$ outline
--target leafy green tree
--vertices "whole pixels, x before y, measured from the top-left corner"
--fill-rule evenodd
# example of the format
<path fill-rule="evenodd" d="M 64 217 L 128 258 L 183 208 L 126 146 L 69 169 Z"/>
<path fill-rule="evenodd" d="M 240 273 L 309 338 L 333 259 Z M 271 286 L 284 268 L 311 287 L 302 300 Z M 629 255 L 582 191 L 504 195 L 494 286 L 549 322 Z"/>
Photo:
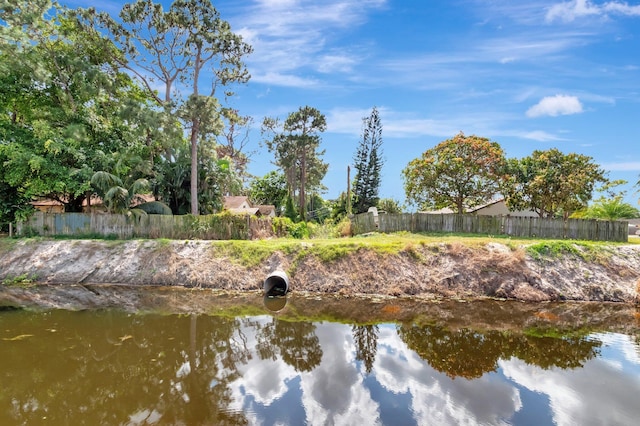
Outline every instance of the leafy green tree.
<path fill-rule="evenodd" d="M 378 195 L 381 178 L 381 170 L 383 165 L 382 150 L 382 125 L 377 108 L 374 107 L 369 117 L 363 119 L 363 134 L 354 158 L 354 167 L 356 171 L 353 188 L 353 194 L 355 198 L 355 213 L 361 213 L 366 212 L 368 208 L 376 205 L 379 199 Z"/>
<path fill-rule="evenodd" d="M 529 209 L 538 213 L 539 217 L 554 217 L 562 214 L 566 219 L 572 212 L 585 208 L 591 199 L 595 185 L 600 182 L 607 183 L 605 172 L 587 156 L 573 153 L 565 155 L 556 148 L 543 151 L 539 150 L 534 151 L 532 155 L 519 160 L 513 159 L 509 160 L 506 168 L 508 177 L 502 191 L 508 206 L 511 210 L 522 210 Z"/>
<path fill-rule="evenodd" d="M 599 191 L 607 194 L 595 200 L 593 204 L 582 210 L 574 212 L 570 217 L 574 218 L 595 219 L 612 220 L 636 218 L 640 217 L 640 210 L 634 207 L 630 204 L 623 201 L 627 191 L 614 192 L 612 188 L 617 186 L 627 184 L 626 180 L 616 180 L 606 183 Z"/>
<path fill-rule="evenodd" d="M 377 208 L 379 211 L 383 211 L 390 214 L 397 214 L 402 213 L 402 207 L 397 200 L 390 198 L 383 198 L 378 201 Z"/>
<path fill-rule="evenodd" d="M 122 213 L 129 212 L 134 203 L 140 204 L 146 201 L 140 195 L 150 194 L 150 185 L 148 180 L 141 178 L 135 180 L 128 185 L 124 184 L 120 178 L 110 173 L 102 171 L 98 171 L 92 176 L 91 183 L 102 200 L 109 213 Z"/>
<path fill-rule="evenodd" d="M 216 147 L 212 140 L 206 140 L 199 145 L 198 166 L 199 191 L 198 200 L 202 213 L 209 214 L 221 210 L 223 194 L 240 192 L 241 183 L 237 176 L 233 173 L 228 160 L 218 160 L 216 152 Z M 151 183 L 155 197 L 169 206 L 174 214 L 180 215 L 189 213 L 191 196 L 190 150 L 188 144 L 176 148 L 173 158 L 169 159 L 163 158 L 154 165 L 155 176 Z"/>
<path fill-rule="evenodd" d="M 223 126 L 216 91 L 218 87 L 247 82 L 250 77 L 241 59 L 252 51 L 251 47 L 242 41 L 240 36 L 232 32 L 229 23 L 223 20 L 209 0 L 174 0 L 167 12 L 151 0 L 139 0 L 134 3 L 124 4 L 117 21 L 106 13 L 96 13 L 92 7 L 83 15 L 90 28 L 107 31 L 122 51 L 114 57 L 122 68 L 128 70 L 146 89 L 160 107 L 181 121 L 189 133 L 190 151 L 190 205 L 192 214 L 199 214 L 198 199 L 199 195 L 198 181 L 192 177 L 198 175 L 198 145 L 207 135 L 219 135 Z M 163 95 L 155 90 L 156 81 L 163 85 Z M 200 94 L 205 82 L 210 89 L 204 94 Z M 226 91 L 225 96 L 231 95 L 232 91 Z"/>
<path fill-rule="evenodd" d="M 349 204 L 353 200 L 348 200 L 348 196 L 344 191 L 339 195 L 338 199 L 334 200 L 331 204 L 331 216 L 332 220 L 336 223 L 340 222 L 343 219 L 349 214 L 348 211 Z"/>
<path fill-rule="evenodd" d="M 469 136 L 459 133 L 454 138 L 443 141 L 435 147 L 424 152 L 421 157 L 411 161 L 403 171 L 404 186 L 408 201 L 423 209 L 452 207 L 457 213 L 463 213 L 468 209 L 484 204 L 499 192 L 503 177 L 502 171 L 505 161 L 503 150 L 498 143 L 478 136 Z"/>
<path fill-rule="evenodd" d="M 46 197 L 62 202 L 66 211 L 81 211 L 84 200 L 91 194 L 91 177 L 97 170 L 107 170 L 119 160 L 115 156 L 137 155 L 146 149 L 144 135 L 138 131 L 143 116 L 147 112 L 144 95 L 126 74 L 118 71 L 112 60 L 117 51 L 111 41 L 97 34 L 85 34 L 75 18 L 75 13 L 47 0 L 29 1 L 13 0 L 4 3 L 0 11 L 0 104 L 0 160 L 3 164 L 2 181 L 15 189 L 22 198 Z"/>
<path fill-rule="evenodd" d="M 270 204 L 275 206 L 277 212 L 280 212 L 281 208 L 285 202 L 287 195 L 286 179 L 283 173 L 276 171 L 270 171 L 261 178 L 254 178 L 249 185 L 249 195 L 250 199 L 253 204 Z"/>
<path fill-rule="evenodd" d="M 301 219 L 305 221 L 306 199 L 306 193 L 323 189 L 321 182 L 326 174 L 329 165 L 320 160 L 325 150 L 319 151 L 320 139 L 319 133 L 326 129 L 326 117 L 315 108 L 306 106 L 290 114 L 282 125 L 277 118 L 264 118 L 262 129 L 263 135 L 272 136 L 265 141 L 269 151 L 275 155 L 275 162 L 284 172 L 287 180 L 288 192 L 293 199 L 297 194 L 298 208 Z"/>
<path fill-rule="evenodd" d="M 602 198 L 597 200 L 584 211 L 580 216 L 581 218 L 588 219 L 597 219 L 610 220 L 629 219 L 640 217 L 640 211 L 630 204 L 625 202 L 620 198 L 607 199 Z"/>

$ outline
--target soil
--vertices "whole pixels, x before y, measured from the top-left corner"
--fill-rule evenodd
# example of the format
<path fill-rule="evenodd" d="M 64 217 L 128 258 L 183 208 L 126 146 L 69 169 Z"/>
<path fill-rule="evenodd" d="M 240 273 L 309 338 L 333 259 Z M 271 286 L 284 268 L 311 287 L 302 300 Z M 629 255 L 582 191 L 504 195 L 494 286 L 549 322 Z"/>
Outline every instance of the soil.
<path fill-rule="evenodd" d="M 42 291 L 30 290 L 30 285 L 57 287 L 62 284 L 80 286 L 86 289 L 93 285 L 111 284 L 133 286 L 168 286 L 193 287 L 245 292 L 261 292 L 265 277 L 277 270 L 285 271 L 289 278 L 290 291 L 305 294 L 328 294 L 348 297 L 354 296 L 408 297 L 426 299 L 462 299 L 495 298 L 534 302 L 555 301 L 590 301 L 635 303 L 640 282 L 640 245 L 607 245 L 593 260 L 587 261 L 587 257 L 568 253 L 553 257 L 533 258 L 522 248 L 513 249 L 497 241 L 473 248 L 459 243 L 414 245 L 394 254 L 381 254 L 364 247 L 334 261 L 324 262 L 312 254 L 286 254 L 277 250 L 256 267 L 247 267 L 225 255 L 210 241 L 132 240 L 128 241 L 76 240 L 21 240 L 0 247 L 0 299 L 0 306 L 32 302 L 42 296 Z M 313 246 L 311 242 L 301 242 L 301 247 Z"/>

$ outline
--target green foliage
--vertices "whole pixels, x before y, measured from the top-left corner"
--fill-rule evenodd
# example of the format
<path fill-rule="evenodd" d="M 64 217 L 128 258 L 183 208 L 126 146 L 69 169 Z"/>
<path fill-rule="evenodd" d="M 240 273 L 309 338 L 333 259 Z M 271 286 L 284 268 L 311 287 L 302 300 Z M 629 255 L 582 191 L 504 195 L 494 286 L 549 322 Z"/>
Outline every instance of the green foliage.
<path fill-rule="evenodd" d="M 190 150 L 186 144 L 176 148 L 172 159 L 162 159 L 154 164 L 154 172 L 155 176 L 152 180 L 151 184 L 155 197 L 169 206 L 174 215 L 182 215 L 190 213 L 190 179 L 191 159 Z M 228 160 L 218 160 L 215 147 L 210 140 L 206 140 L 199 147 L 198 164 L 198 191 L 199 213 L 210 214 L 222 210 L 222 197 L 224 193 L 234 193 L 239 190 L 240 182 L 229 165 Z"/>
<path fill-rule="evenodd" d="M 354 158 L 354 167 L 356 171 L 353 187 L 353 195 L 355 199 L 354 213 L 363 213 L 367 211 L 369 207 L 375 206 L 378 202 L 378 194 L 381 177 L 381 170 L 384 162 L 382 156 L 382 126 L 377 109 L 374 107 L 369 117 L 363 119 L 363 134 Z"/>
<path fill-rule="evenodd" d="M 539 260 L 545 258 L 558 258 L 566 255 L 570 255 L 578 257 L 588 261 L 603 261 L 608 258 L 610 254 L 605 245 L 598 243 L 594 243 L 570 241 L 551 240 L 532 244 L 526 246 L 526 252 L 532 257 Z"/>
<path fill-rule="evenodd" d="M 283 205 L 286 201 L 287 194 L 286 179 L 283 173 L 276 171 L 270 171 L 261 178 L 257 177 L 252 180 L 249 185 L 249 196 L 253 205 L 274 205 L 277 212 L 280 212 Z"/>
<path fill-rule="evenodd" d="M 152 201 L 150 202 L 146 202 L 136 206 L 136 208 L 144 211 L 148 214 L 168 215 L 172 215 L 171 209 L 165 204 L 161 202 L 157 201 Z"/>
<path fill-rule="evenodd" d="M 1 9 L 0 39 L 2 44 L 0 51 L 0 122 L 0 161 L 4 167 L 0 179 L 20 194 L 20 201 L 42 196 L 63 202 L 66 211 L 81 211 L 83 202 L 90 193 L 90 178 L 96 170 L 109 169 L 119 158 L 133 152 L 144 153 L 147 147 L 140 131 L 140 124 L 147 113 L 146 100 L 127 74 L 118 71 L 112 60 L 117 51 L 111 41 L 96 33 L 86 33 L 79 25 L 74 12 L 46 1 L 35 3 L 16 0 L 12 2 L 14 7 Z"/>
<path fill-rule="evenodd" d="M 511 210 L 532 210 L 536 212 L 542 217 L 554 217 L 560 215 L 567 217 L 574 211 L 584 209 L 591 198 L 595 185 L 599 182 L 607 182 L 604 171 L 587 156 L 572 153 L 566 155 L 554 148 L 545 151 L 535 150 L 532 155 L 519 160 L 513 159 L 508 162 L 506 169 L 508 177 L 503 186 L 502 191 L 508 206 Z"/>
<path fill-rule="evenodd" d="M 283 170 L 286 176 L 288 193 L 292 198 L 297 196 L 299 213 L 302 220 L 306 220 L 306 193 L 320 190 L 324 188 L 321 183 L 328 169 L 328 165 L 321 160 L 325 150 L 319 150 L 321 140 L 319 134 L 326 130 L 326 117 L 315 108 L 305 106 L 290 114 L 282 125 L 276 118 L 265 118 L 262 125 L 262 134 L 267 137 L 265 143 L 269 151 L 274 154 L 275 164 Z"/>
<path fill-rule="evenodd" d="M 309 238 L 310 234 L 309 228 L 307 222 L 300 222 L 296 223 L 287 217 L 277 217 L 272 219 L 272 224 L 275 235 L 289 237 L 298 239 Z"/>
<path fill-rule="evenodd" d="M 411 161 L 403 171 L 404 186 L 408 201 L 416 205 L 421 209 L 438 209 L 448 207 L 459 213 L 463 213 L 468 209 L 484 204 L 498 193 L 503 180 L 504 154 L 498 143 L 476 136 L 468 136 L 460 133 L 453 138 L 443 141 L 435 147 L 424 152 L 421 157 Z"/>
<path fill-rule="evenodd" d="M 331 217 L 333 221 L 337 223 L 341 221 L 347 217 L 349 200 L 347 195 L 343 192 L 331 205 Z"/>
<path fill-rule="evenodd" d="M 293 198 L 289 195 L 287 195 L 286 200 L 285 207 L 284 216 L 292 221 L 297 221 L 299 216 L 298 215 L 294 205 Z"/>
<path fill-rule="evenodd" d="M 98 171 L 91 177 L 91 183 L 100 197 L 102 197 L 105 206 L 109 212 L 116 213 L 128 212 L 135 200 L 143 200 L 139 197 L 150 192 L 150 183 L 145 179 L 140 178 L 130 183 L 126 189 L 121 179 L 114 175 L 103 171 Z"/>
<path fill-rule="evenodd" d="M 584 210 L 578 212 L 571 216 L 586 219 L 616 220 L 623 219 L 630 219 L 640 217 L 640 211 L 630 204 L 625 202 L 620 198 L 606 199 L 602 197 Z"/>
<path fill-rule="evenodd" d="M 25 273 L 18 276 L 5 278 L 2 282 L 3 285 L 10 287 L 20 287 L 24 288 L 34 286 L 37 279 L 37 275 Z"/>
<path fill-rule="evenodd" d="M 391 214 L 397 214 L 402 213 L 402 207 L 398 201 L 394 199 L 390 198 L 383 198 L 378 201 L 377 208 L 379 210 Z"/>
<path fill-rule="evenodd" d="M 141 0 L 124 6 L 117 21 L 105 13 L 97 13 L 91 8 L 83 16 L 87 29 L 107 31 L 120 49 L 118 61 L 121 67 L 130 71 L 162 110 L 180 121 L 189 134 L 190 177 L 189 182 L 190 212 L 198 214 L 202 203 L 198 155 L 198 148 L 208 136 L 220 134 L 222 130 L 221 108 L 215 95 L 216 88 L 247 82 L 250 76 L 241 60 L 253 50 L 240 36 L 233 33 L 228 22 L 224 21 L 209 0 L 174 0 L 167 11 L 151 0 Z M 164 86 L 164 98 L 160 97 L 154 87 L 159 83 Z M 213 209 L 215 202 L 205 199 L 205 211 Z M 207 93 L 201 94 L 203 84 L 212 89 Z M 164 159 L 169 162 L 173 157 L 169 152 Z M 228 90 L 225 95 L 232 94 Z"/>

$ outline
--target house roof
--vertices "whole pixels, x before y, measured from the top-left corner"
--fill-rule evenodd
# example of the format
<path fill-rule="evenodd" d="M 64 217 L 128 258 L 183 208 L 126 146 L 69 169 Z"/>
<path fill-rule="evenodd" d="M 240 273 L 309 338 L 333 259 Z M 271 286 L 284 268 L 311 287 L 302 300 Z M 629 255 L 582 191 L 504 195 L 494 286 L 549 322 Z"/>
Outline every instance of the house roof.
<path fill-rule="evenodd" d="M 249 205 L 251 205 L 247 196 L 224 196 L 223 199 L 223 205 L 224 209 L 228 209 L 230 210 L 239 208 L 242 204 L 246 202 Z"/>
<path fill-rule="evenodd" d="M 245 215 L 260 215 L 260 211 L 259 208 L 255 207 L 256 208 L 233 208 L 227 209 L 230 213 L 234 214 Z"/>
<path fill-rule="evenodd" d="M 255 207 L 257 207 L 262 215 L 269 215 L 276 210 L 274 205 L 259 205 Z"/>
<path fill-rule="evenodd" d="M 29 203 L 34 206 L 61 206 L 64 204 L 62 202 L 48 198 L 42 198 L 34 200 Z M 151 194 L 140 194 L 136 196 L 136 199 L 132 203 L 133 206 L 146 202 L 156 201 L 155 197 Z M 98 206 L 103 204 L 103 200 L 99 196 L 92 195 L 90 200 L 92 206 Z M 88 205 L 87 199 L 85 198 L 82 203 L 83 207 Z"/>

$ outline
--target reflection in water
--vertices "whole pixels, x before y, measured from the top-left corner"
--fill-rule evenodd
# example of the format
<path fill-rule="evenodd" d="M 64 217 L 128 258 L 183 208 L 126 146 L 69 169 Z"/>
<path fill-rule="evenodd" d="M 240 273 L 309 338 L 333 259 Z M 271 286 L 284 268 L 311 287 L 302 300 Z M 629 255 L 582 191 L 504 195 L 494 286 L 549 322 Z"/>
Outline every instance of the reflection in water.
<path fill-rule="evenodd" d="M 282 310 L 286 306 L 287 300 L 287 296 L 275 295 L 265 294 L 263 301 L 264 305 L 269 311 L 273 312 L 277 312 Z"/>
<path fill-rule="evenodd" d="M 622 334 L 601 333 L 585 337 L 533 337 L 511 331 L 455 329 L 432 325 L 398 324 L 353 325 L 330 322 L 296 322 L 266 315 L 234 318 L 199 315 L 133 315 L 115 311 L 79 312 L 56 311 L 38 312 L 0 312 L 0 424 L 191 424 L 372 424 L 633 424 L 640 414 L 640 406 L 634 401 L 640 393 L 640 360 L 637 344 L 632 337 Z"/>
<path fill-rule="evenodd" d="M 568 338 L 534 337 L 523 335 L 515 335 L 511 332 L 489 331 L 482 334 L 468 329 L 463 329 L 453 332 L 440 327 L 431 326 L 419 327 L 410 325 L 399 327 L 398 333 L 409 348 L 415 351 L 434 368 L 452 378 L 463 377 L 468 379 L 479 378 L 484 374 L 496 370 L 500 359 L 518 358 L 529 364 L 536 365 L 544 369 L 555 367 L 564 369 L 582 367 L 586 361 L 595 357 L 601 344 L 597 341 L 580 338 Z"/>

